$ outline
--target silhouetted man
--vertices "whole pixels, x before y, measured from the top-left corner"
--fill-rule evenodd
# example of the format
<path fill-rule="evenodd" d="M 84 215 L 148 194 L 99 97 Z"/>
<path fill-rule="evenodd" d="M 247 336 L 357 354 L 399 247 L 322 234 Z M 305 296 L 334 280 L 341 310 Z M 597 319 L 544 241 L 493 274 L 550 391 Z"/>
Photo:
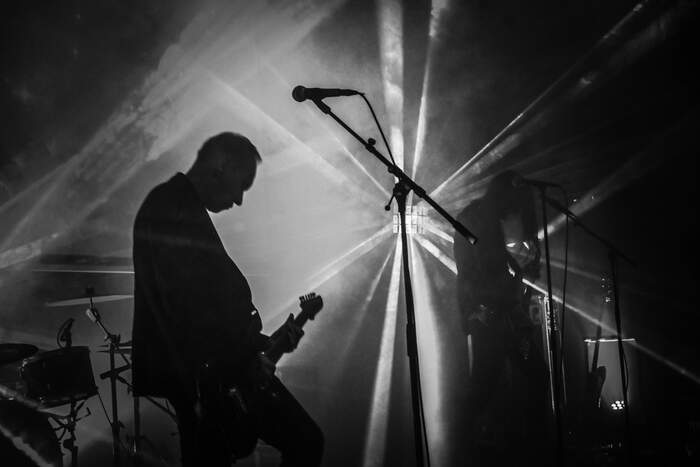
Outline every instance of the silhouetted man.
<path fill-rule="evenodd" d="M 504 456 L 527 463 L 526 453 L 535 453 L 543 425 L 546 394 L 546 368 L 541 354 L 535 348 L 537 329 L 529 318 L 528 310 L 531 290 L 522 283 L 523 276 L 537 277 L 539 269 L 539 251 L 533 194 L 528 187 L 517 188 L 512 185 L 516 172 L 508 171 L 496 175 L 489 183 L 485 195 L 469 204 L 457 218 L 472 229 L 480 242 L 472 247 L 459 234 L 455 234 L 454 249 L 458 272 L 457 288 L 459 305 L 465 331 L 469 334 L 471 367 L 467 395 L 467 415 L 470 428 L 466 441 L 472 462 L 477 462 L 484 453 L 494 462 L 493 456 Z"/>
<path fill-rule="evenodd" d="M 267 443 L 279 449 L 285 466 L 318 466 L 322 454 L 323 438 L 320 429 L 295 399 L 274 376 L 274 365 L 263 354 L 271 339 L 261 333 L 262 321 L 253 303 L 248 282 L 225 250 L 207 211 L 218 212 L 242 204 L 244 193 L 252 187 L 261 158 L 253 144 L 245 137 L 232 133 L 222 133 L 207 140 L 202 146 L 192 167 L 186 174 L 178 173 L 149 193 L 137 214 L 134 229 L 135 307 L 133 329 L 133 371 L 136 394 L 167 398 L 176 410 L 180 434 L 183 465 L 223 466 L 231 464 L 229 421 L 221 418 L 232 413 L 216 405 L 220 394 L 212 394 L 230 381 L 243 382 L 251 377 L 264 381 L 268 391 L 258 400 L 258 410 L 252 410 L 242 400 L 238 408 L 245 409 L 248 431 L 252 430 Z M 294 349 L 303 332 L 289 319 L 276 333 L 286 335 L 288 353 Z"/>

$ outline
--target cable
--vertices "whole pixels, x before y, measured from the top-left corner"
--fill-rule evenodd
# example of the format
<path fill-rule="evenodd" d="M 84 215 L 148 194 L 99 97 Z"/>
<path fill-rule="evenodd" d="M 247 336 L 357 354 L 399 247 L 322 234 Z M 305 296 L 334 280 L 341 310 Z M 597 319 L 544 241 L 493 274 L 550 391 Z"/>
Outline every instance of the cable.
<path fill-rule="evenodd" d="M 424 451 L 427 464 L 426 465 L 430 467 L 429 443 L 428 443 L 424 409 L 423 402 L 422 388 L 421 386 L 420 379 L 419 377 L 417 383 L 418 405 L 419 415 L 422 427 L 422 439 L 421 441 L 424 447 Z M 367 104 L 389 154 L 391 160 L 394 166 L 398 167 L 394 158 L 392 151 L 370 102 L 362 92 L 359 94 Z"/>
<path fill-rule="evenodd" d="M 565 233 L 564 256 L 564 269 L 563 274 L 562 297 L 561 323 L 560 328 L 560 337 L 561 343 L 560 360 L 559 364 L 561 373 L 563 376 L 565 348 L 565 327 L 566 305 L 566 297 L 568 273 L 568 261 L 569 239 L 569 220 L 568 216 L 565 216 Z M 563 191 L 566 206 L 568 200 L 568 196 L 565 190 L 562 187 L 562 193 Z"/>
<path fill-rule="evenodd" d="M 431 464 L 427 430 L 426 426 L 424 409 L 422 389 L 422 386 L 419 379 L 417 384 L 418 388 L 417 388 L 419 400 L 419 407 L 423 436 L 422 442 L 424 446 L 424 453 L 426 461 L 426 466 L 430 467 Z"/>
<path fill-rule="evenodd" d="M 371 104 L 364 94 L 365 93 L 360 93 L 360 95 L 364 100 L 368 106 L 377 127 L 383 140 L 393 164 L 396 166 L 396 162 L 395 161 L 389 144 L 388 143 L 384 133 L 378 120 Z"/>
<path fill-rule="evenodd" d="M 97 395 L 99 400 L 105 416 L 108 421 L 110 427 L 112 427 L 113 423 L 108 414 L 107 410 L 100 393 L 98 391 Z M 121 448 L 123 452 L 128 453 L 129 451 L 123 443 L 120 437 L 119 442 L 120 448 Z"/>
<path fill-rule="evenodd" d="M 629 369 L 625 351 L 624 350 L 624 345 L 623 348 L 623 353 L 622 351 L 625 376 L 625 381 L 627 389 L 627 396 L 629 400 Z"/>
<path fill-rule="evenodd" d="M 112 426 L 112 422 L 108 414 L 102 398 L 100 393 L 98 391 L 97 396 L 98 394 L 98 398 L 103 409 L 104 414 L 107 420 L 109 425 Z"/>

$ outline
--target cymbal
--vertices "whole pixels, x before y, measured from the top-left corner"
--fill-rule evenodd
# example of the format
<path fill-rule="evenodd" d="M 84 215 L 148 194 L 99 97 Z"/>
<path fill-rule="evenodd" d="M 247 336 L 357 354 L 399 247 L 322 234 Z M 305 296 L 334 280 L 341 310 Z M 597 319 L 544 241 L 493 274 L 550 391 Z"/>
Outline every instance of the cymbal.
<path fill-rule="evenodd" d="M 133 348 L 130 347 L 126 348 L 118 348 L 113 351 L 116 353 L 122 354 L 126 355 L 130 355 L 132 353 L 132 349 Z M 104 350 L 98 350 L 97 353 L 108 353 L 111 351 L 108 349 Z"/>
<path fill-rule="evenodd" d="M 90 305 L 90 297 L 81 297 L 78 298 L 49 302 L 45 304 L 48 307 L 59 307 L 83 305 Z M 96 296 L 92 297 L 92 303 L 100 303 L 123 300 L 133 298 L 133 295 L 129 294 L 130 295 L 106 295 Z"/>
<path fill-rule="evenodd" d="M 34 345 L 19 343 L 4 343 L 0 345 L 0 365 L 15 362 L 31 356 L 38 352 L 38 348 Z"/>

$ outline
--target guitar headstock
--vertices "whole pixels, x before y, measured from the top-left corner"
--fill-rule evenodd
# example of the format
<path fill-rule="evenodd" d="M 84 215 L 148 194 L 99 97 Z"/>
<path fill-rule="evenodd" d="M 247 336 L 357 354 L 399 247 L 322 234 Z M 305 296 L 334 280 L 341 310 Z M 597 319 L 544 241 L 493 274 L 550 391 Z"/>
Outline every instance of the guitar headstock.
<path fill-rule="evenodd" d="M 323 301 L 321 296 L 314 293 L 310 293 L 299 297 L 300 305 L 300 309 L 307 314 L 308 319 L 313 320 L 315 316 L 323 307 Z"/>

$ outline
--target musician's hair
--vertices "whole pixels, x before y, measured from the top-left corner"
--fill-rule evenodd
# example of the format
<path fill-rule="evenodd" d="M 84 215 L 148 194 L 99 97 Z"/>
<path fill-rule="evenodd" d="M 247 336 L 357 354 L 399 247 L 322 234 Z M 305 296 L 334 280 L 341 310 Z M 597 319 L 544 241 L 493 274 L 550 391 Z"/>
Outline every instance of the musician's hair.
<path fill-rule="evenodd" d="M 514 186 L 514 179 L 520 176 L 515 170 L 506 170 L 494 176 L 489 182 L 483 200 L 489 205 L 489 209 L 493 209 L 493 214 L 502 220 L 510 214 L 519 213 L 522 217 L 524 231 L 526 236 L 531 237 L 536 236 L 537 228 L 537 219 L 532 189 L 528 186 L 524 185 L 518 187 Z"/>
<path fill-rule="evenodd" d="M 247 158 L 252 157 L 255 163 L 258 164 L 262 162 L 259 152 L 249 139 L 242 135 L 232 132 L 223 132 L 207 139 L 203 144 L 199 150 L 195 162 L 196 165 L 211 165 L 216 159 L 222 155 L 226 158 L 226 165 L 230 162 L 235 162 L 238 166 Z"/>

